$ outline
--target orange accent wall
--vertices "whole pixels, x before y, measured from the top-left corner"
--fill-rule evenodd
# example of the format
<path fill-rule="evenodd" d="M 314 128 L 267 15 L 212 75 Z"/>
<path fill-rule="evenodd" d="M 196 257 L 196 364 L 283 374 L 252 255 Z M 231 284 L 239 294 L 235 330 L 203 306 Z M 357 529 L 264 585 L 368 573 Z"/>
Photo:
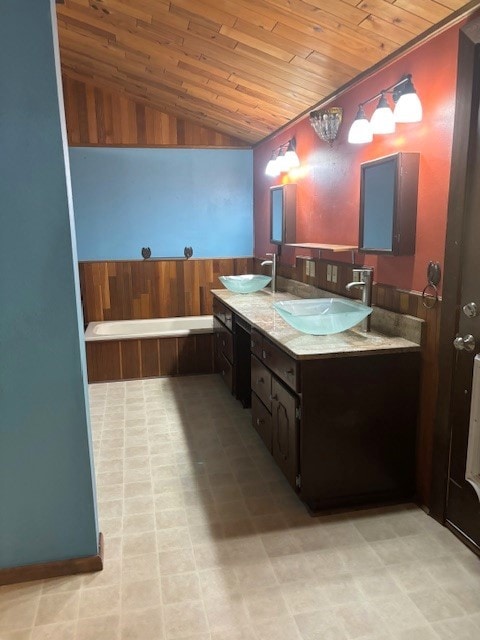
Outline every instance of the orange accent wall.
<path fill-rule="evenodd" d="M 338 136 L 332 147 L 320 140 L 312 128 L 307 117 L 254 149 L 255 255 L 259 258 L 272 249 L 269 240 L 269 187 L 282 181 L 264 176 L 264 170 L 273 149 L 295 135 L 301 168 L 296 178 L 287 176 L 283 179 L 297 183 L 297 242 L 318 242 L 356 245 L 358 241 L 360 178 L 360 163 L 400 151 L 420 152 L 420 162 L 416 241 L 416 255 L 399 257 L 364 255 L 364 264 L 374 267 L 376 282 L 410 290 L 421 291 L 426 284 L 426 267 L 430 260 L 439 261 L 443 267 L 455 98 L 458 33 L 463 23 L 451 28 L 353 87 L 330 104 L 344 108 L 344 120 Z M 398 124 L 395 134 L 374 137 L 372 144 L 352 145 L 347 142 L 348 131 L 357 111 L 358 104 L 399 80 L 406 73 L 411 73 L 416 90 L 422 101 L 424 117 L 420 124 Z M 292 264 L 296 255 L 309 255 L 308 249 L 283 248 L 281 261 Z M 350 261 L 350 254 L 335 254 L 335 259 Z M 375 107 L 374 102 L 366 107 L 369 118 Z"/>

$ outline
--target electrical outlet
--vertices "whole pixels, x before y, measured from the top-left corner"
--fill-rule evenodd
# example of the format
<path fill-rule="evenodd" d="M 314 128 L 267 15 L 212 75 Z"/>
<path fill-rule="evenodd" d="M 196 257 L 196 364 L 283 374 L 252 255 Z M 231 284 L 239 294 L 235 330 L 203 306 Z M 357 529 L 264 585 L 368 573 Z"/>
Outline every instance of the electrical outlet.
<path fill-rule="evenodd" d="M 327 282 L 331 282 L 332 280 L 332 265 L 328 264 L 327 267 Z"/>
<path fill-rule="evenodd" d="M 308 275 L 310 275 L 310 277 L 315 277 L 315 262 L 313 261 L 308 261 L 307 263 L 309 266 Z"/>
<path fill-rule="evenodd" d="M 338 273 L 338 267 L 337 265 L 333 265 L 332 268 L 332 281 L 333 283 L 337 283 Z"/>

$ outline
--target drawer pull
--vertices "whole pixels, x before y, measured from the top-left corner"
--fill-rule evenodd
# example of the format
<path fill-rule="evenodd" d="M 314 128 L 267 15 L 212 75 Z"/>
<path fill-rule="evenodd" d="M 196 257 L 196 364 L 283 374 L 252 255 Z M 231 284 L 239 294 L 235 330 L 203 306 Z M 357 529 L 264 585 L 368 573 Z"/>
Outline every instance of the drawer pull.
<path fill-rule="evenodd" d="M 225 340 L 222 340 L 222 346 L 225 347 L 226 345 L 226 344 Z"/>
<path fill-rule="evenodd" d="M 257 379 L 257 384 L 264 384 L 265 382 L 264 378 L 262 377 L 261 377 Z"/>
<path fill-rule="evenodd" d="M 270 395 L 270 400 L 273 401 L 277 401 L 278 399 L 278 395 L 276 394 L 274 395 Z"/>
<path fill-rule="evenodd" d="M 262 357 L 265 361 L 267 358 L 267 354 L 265 350 L 262 350 Z"/>

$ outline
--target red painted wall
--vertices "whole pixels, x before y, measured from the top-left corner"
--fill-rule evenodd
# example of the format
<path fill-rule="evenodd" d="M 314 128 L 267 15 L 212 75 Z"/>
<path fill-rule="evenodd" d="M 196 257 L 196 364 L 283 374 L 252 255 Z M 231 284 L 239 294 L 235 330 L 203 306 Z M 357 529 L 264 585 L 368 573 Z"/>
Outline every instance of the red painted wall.
<path fill-rule="evenodd" d="M 265 176 L 264 170 L 273 149 L 295 136 L 302 169 L 296 177 L 284 175 L 283 180 L 297 182 L 297 242 L 319 242 L 356 245 L 358 241 L 360 177 L 360 163 L 400 151 L 420 152 L 420 166 L 415 256 L 402 257 L 363 255 L 364 264 L 375 267 L 375 281 L 410 290 L 421 291 L 426 284 L 426 267 L 430 260 L 439 261 L 443 267 L 455 98 L 458 33 L 463 23 L 451 28 L 347 91 L 330 105 L 344 107 L 343 123 L 338 136 L 332 147 L 320 140 L 312 128 L 307 117 L 254 149 L 255 256 L 260 257 L 273 248 L 269 241 L 269 187 L 282 181 Z M 423 105 L 423 122 L 415 124 L 398 124 L 395 134 L 374 137 L 372 144 L 352 145 L 347 142 L 348 131 L 357 111 L 358 104 L 399 80 L 406 73 L 411 73 L 415 87 Z M 282 248 L 282 262 L 293 263 L 295 255 L 309 255 L 306 249 Z M 350 260 L 350 254 L 335 254 L 335 259 Z M 376 102 L 366 106 L 367 116 L 371 116 Z"/>

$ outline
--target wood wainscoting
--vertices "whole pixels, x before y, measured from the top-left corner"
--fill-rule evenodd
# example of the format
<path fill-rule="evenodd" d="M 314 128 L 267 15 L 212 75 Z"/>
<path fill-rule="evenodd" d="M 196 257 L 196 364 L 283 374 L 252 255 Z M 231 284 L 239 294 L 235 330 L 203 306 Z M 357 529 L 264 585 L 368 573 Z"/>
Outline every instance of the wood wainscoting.
<path fill-rule="evenodd" d="M 146 338 L 139 339 L 94 341 L 86 343 L 87 366 L 89 383 L 145 378 L 149 377 L 206 374 L 214 373 L 213 346 L 213 333 L 180 337 Z"/>
<path fill-rule="evenodd" d="M 212 315 L 212 298 L 210 290 L 224 287 L 218 280 L 218 275 L 253 273 L 253 258 L 192 259 L 187 260 L 183 259 L 151 259 L 147 260 L 79 262 L 81 291 L 85 325 L 94 321 L 143 319 L 203 315 Z"/>
<path fill-rule="evenodd" d="M 69 144 L 75 146 L 137 146 L 141 147 L 160 146 L 217 147 L 249 148 L 249 143 L 239 139 L 164 112 L 128 97 L 117 91 L 112 92 L 87 83 L 64 74 L 63 79 L 64 98 L 68 140 Z"/>
<path fill-rule="evenodd" d="M 417 498 L 420 503 L 428 506 L 430 502 L 430 488 L 432 472 L 434 427 L 439 373 L 438 355 L 441 308 L 441 299 L 432 309 L 423 307 L 421 295 L 417 292 L 400 290 L 391 286 L 376 283 L 373 287 L 373 304 L 389 310 L 418 317 L 425 321 L 425 326 L 421 357 L 420 408 L 417 443 Z M 295 266 L 280 264 L 276 267 L 278 275 L 312 285 L 339 295 L 359 298 L 362 294 L 354 290 L 348 293 L 344 286 L 352 280 L 352 268 L 359 265 L 354 265 L 329 259 L 307 258 L 315 263 L 315 277 L 306 276 L 306 259 L 297 257 Z M 327 264 L 335 264 L 338 268 L 337 283 L 327 282 Z M 256 258 L 254 269 L 256 273 L 268 272 L 259 265 L 261 260 Z"/>

